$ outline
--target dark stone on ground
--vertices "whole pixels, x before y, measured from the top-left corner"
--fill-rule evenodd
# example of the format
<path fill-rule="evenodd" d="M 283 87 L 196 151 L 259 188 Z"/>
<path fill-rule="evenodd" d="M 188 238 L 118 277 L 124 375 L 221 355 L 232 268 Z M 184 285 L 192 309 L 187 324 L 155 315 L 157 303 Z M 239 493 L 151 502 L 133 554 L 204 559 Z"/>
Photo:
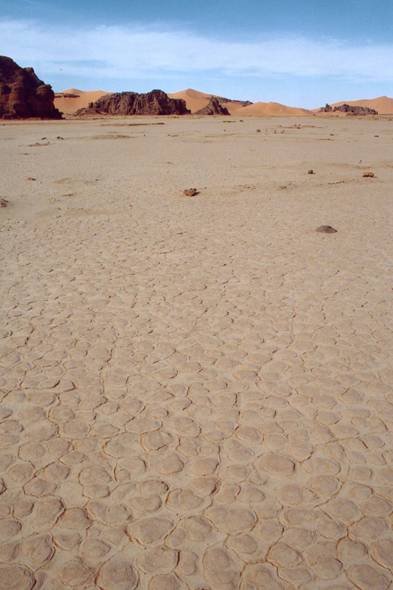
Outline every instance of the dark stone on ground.
<path fill-rule="evenodd" d="M 326 233 L 328 234 L 337 233 L 337 230 L 335 229 L 331 226 L 326 225 L 322 225 L 316 229 L 316 232 L 321 233 Z"/>
<path fill-rule="evenodd" d="M 186 196 L 194 196 L 198 194 L 199 194 L 196 188 L 189 188 L 191 189 L 186 189 L 183 191 L 183 195 Z"/>

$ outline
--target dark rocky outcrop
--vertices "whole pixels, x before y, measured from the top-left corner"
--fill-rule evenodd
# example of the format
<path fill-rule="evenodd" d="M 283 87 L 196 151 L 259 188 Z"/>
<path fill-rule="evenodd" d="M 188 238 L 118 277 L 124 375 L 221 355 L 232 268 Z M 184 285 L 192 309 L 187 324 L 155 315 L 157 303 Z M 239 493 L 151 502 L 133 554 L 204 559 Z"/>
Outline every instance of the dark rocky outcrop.
<path fill-rule="evenodd" d="M 103 114 L 116 115 L 178 115 L 189 114 L 190 112 L 186 107 L 185 101 L 181 99 L 170 99 L 167 94 L 160 90 L 154 90 L 148 93 L 142 94 L 131 92 L 124 92 L 105 95 L 100 98 L 94 103 L 90 103 L 88 107 L 77 111 L 74 115 L 99 115 Z"/>
<path fill-rule="evenodd" d="M 0 56 L 0 118 L 7 119 L 25 119 L 30 118 L 53 119 L 61 119 L 61 113 L 54 107 L 54 93 L 50 85 L 46 84 L 39 79 L 32 68 L 21 68 L 10 57 Z"/>
<path fill-rule="evenodd" d="M 240 106 L 238 107 L 243 107 L 248 106 L 254 104 L 250 101 L 247 101 L 235 100 L 217 96 L 218 97 L 216 97 L 221 105 L 225 105 L 227 103 L 234 103 L 238 105 Z"/>
<path fill-rule="evenodd" d="M 377 111 L 368 107 L 360 106 L 354 106 L 346 104 L 342 104 L 344 105 L 334 107 L 333 113 L 334 112 L 343 112 L 356 115 L 377 115 L 378 113 Z"/>
<path fill-rule="evenodd" d="M 321 112 L 332 112 L 333 110 L 333 109 L 330 105 L 326 103 L 325 107 L 323 107 L 318 111 Z"/>
<path fill-rule="evenodd" d="M 194 114 L 199 115 L 220 115 L 231 116 L 227 108 L 222 106 L 219 99 L 215 97 L 211 97 L 209 103 L 203 108 L 199 110 Z"/>
<path fill-rule="evenodd" d="M 334 109 L 329 105 L 327 103 L 326 106 L 321 108 L 319 112 L 342 112 L 347 113 L 351 115 L 377 115 L 378 113 L 377 111 L 368 107 L 360 106 L 356 106 L 345 104 L 339 106 L 335 106 Z"/>

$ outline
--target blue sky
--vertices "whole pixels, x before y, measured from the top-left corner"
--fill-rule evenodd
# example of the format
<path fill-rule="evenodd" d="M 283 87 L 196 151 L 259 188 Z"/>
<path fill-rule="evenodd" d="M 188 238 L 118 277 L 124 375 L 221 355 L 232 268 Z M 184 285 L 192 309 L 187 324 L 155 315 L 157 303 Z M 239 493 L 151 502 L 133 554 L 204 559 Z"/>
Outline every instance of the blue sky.
<path fill-rule="evenodd" d="M 10 56 L 22 66 L 33 66 L 40 77 L 57 91 L 72 87 L 113 91 L 131 90 L 143 93 L 157 87 L 171 93 L 191 86 L 202 91 L 240 99 L 271 101 L 310 108 L 345 99 L 372 98 L 384 94 L 393 96 L 393 0 L 379 0 L 373 5 L 367 0 L 331 0 L 322 2 L 317 0 L 197 0 L 193 2 L 174 0 L 104 0 L 19 0 L 15 2 L 0 0 L 0 54 Z"/>

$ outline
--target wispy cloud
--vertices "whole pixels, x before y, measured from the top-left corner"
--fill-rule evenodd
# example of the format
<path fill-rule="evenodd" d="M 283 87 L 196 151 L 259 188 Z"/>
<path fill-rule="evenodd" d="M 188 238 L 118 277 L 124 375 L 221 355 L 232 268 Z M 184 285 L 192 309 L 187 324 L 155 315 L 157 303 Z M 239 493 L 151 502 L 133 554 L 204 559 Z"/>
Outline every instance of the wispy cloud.
<path fill-rule="evenodd" d="M 254 76 L 289 75 L 306 77 L 319 76 L 330 76 L 363 80 L 393 81 L 393 45 L 360 44 L 355 45 L 345 41 L 330 39 L 316 39 L 283 34 L 242 42 L 202 36 L 181 28 L 146 26 L 116 26 L 82 27 L 75 29 L 44 25 L 37 21 L 0 20 L 0 53 L 9 56 L 22 63 L 33 65 L 40 75 L 49 75 L 62 69 L 67 74 L 89 78 L 108 78 L 113 79 L 165 77 L 180 73 L 196 73 L 214 71 L 227 76 Z"/>

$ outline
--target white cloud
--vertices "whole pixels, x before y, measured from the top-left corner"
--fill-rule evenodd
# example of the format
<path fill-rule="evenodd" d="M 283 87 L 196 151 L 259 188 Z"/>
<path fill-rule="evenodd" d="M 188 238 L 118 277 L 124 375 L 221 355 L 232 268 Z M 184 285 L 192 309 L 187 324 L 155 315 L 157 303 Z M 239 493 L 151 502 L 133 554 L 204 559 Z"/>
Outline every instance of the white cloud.
<path fill-rule="evenodd" d="M 245 42 L 231 41 L 207 37 L 182 29 L 133 26 L 119 26 L 81 27 L 77 29 L 63 28 L 60 24 L 56 26 L 43 25 L 36 21 L 0 20 L 0 54 L 9 56 L 25 65 L 31 64 L 41 76 L 61 71 L 70 75 L 92 78 L 108 78 L 113 79 L 165 77 L 186 73 L 218 72 L 222 75 L 251 76 L 287 75 L 302 76 L 330 76 L 366 80 L 393 81 L 393 45 L 357 45 L 332 39 L 315 39 L 282 34 Z"/>

